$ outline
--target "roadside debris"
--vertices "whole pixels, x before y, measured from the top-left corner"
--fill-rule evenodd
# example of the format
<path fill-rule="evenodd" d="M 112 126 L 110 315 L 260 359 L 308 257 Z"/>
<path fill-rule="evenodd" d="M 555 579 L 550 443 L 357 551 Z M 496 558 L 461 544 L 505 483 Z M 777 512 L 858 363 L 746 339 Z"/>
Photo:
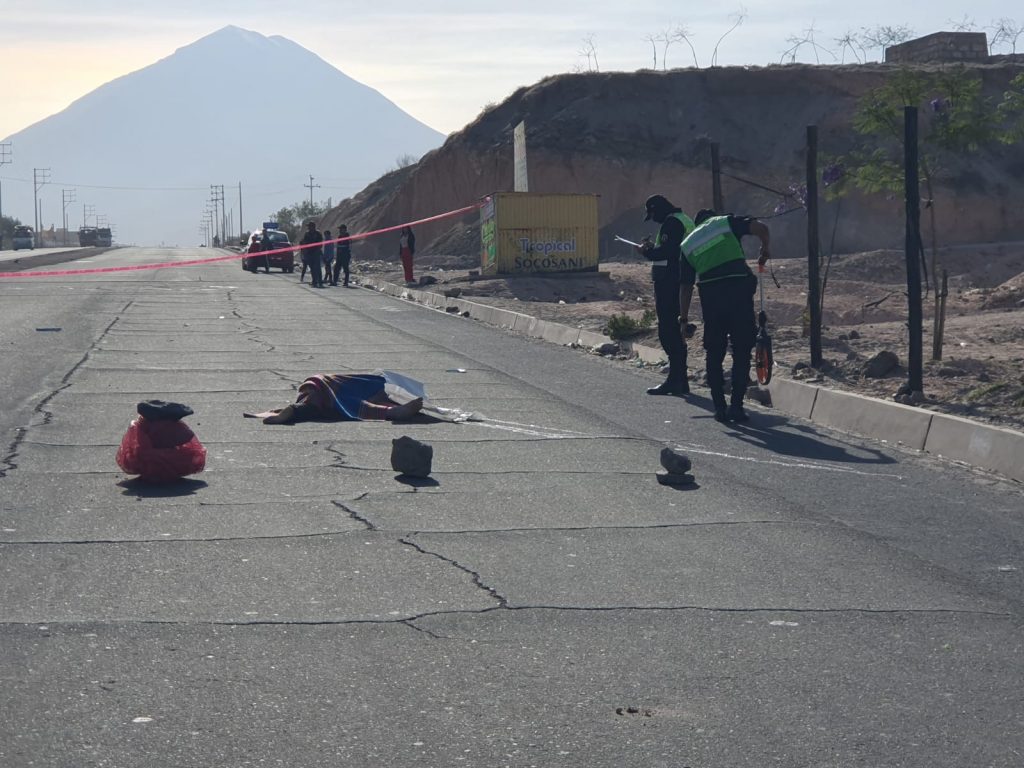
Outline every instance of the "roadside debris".
<path fill-rule="evenodd" d="M 154 483 L 168 483 L 202 471 L 205 467 L 206 451 L 193 432 L 181 419 L 193 414 L 193 410 L 183 404 L 158 400 L 147 400 L 137 404 L 138 417 L 132 421 L 122 440 L 115 458 L 119 466 L 127 474 L 138 475 L 141 480 Z"/>
<path fill-rule="evenodd" d="M 418 478 L 425 478 L 430 475 L 432 466 L 433 449 L 431 445 L 416 440 L 408 436 L 404 436 L 392 440 L 391 464 L 393 469 L 401 475 Z"/>
<path fill-rule="evenodd" d="M 666 471 L 657 473 L 658 484 L 673 486 L 691 485 L 695 483 L 695 478 L 690 472 L 692 468 L 692 460 L 686 455 L 667 447 L 662 449 L 660 456 L 661 465 Z"/>

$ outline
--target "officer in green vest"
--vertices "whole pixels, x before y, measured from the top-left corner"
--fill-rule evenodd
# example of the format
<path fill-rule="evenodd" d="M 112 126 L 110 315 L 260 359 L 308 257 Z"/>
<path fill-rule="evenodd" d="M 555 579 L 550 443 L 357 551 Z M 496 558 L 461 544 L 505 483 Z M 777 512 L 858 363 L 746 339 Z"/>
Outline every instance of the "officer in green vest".
<path fill-rule="evenodd" d="M 652 243 L 647 237 L 636 249 L 651 262 L 659 340 L 669 361 L 669 372 L 664 383 L 646 390 L 649 395 L 689 395 L 687 376 L 687 346 L 680 324 L 680 247 L 686 235 L 694 229 L 694 222 L 662 195 L 653 195 L 645 201 L 646 215 L 644 221 L 653 221 L 661 225 L 656 241 Z"/>
<path fill-rule="evenodd" d="M 762 265 L 770 258 L 769 246 L 770 234 L 766 225 L 751 217 L 720 215 L 704 208 L 694 218 L 696 227 L 682 242 L 681 285 L 681 316 L 684 324 L 688 318 L 694 283 L 698 285 L 704 328 L 703 344 L 706 351 L 706 375 L 715 410 L 715 419 L 721 422 L 743 422 L 749 420 L 742 406 L 749 381 L 752 351 L 757 339 L 753 300 L 758 280 L 747 264 L 741 241 L 744 236 L 753 235 L 761 241 L 758 264 Z M 731 344 L 732 351 L 731 398 L 727 409 L 723 365 L 727 347 Z"/>

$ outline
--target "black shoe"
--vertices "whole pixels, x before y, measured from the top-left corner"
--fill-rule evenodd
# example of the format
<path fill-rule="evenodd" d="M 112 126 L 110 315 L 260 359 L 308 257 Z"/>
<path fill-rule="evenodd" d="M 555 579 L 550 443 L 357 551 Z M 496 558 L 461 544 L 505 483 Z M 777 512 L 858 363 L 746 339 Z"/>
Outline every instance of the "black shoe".
<path fill-rule="evenodd" d="M 729 421 L 736 423 L 743 423 L 748 422 L 750 418 L 741 405 L 736 405 L 734 404 L 729 407 L 726 415 Z"/>
<path fill-rule="evenodd" d="M 725 423 L 729 420 L 726 408 L 722 407 L 716 407 L 714 414 L 714 419 L 719 422 Z"/>
<path fill-rule="evenodd" d="M 646 391 L 648 395 L 657 395 L 682 396 L 690 394 L 688 383 L 684 382 L 680 384 L 666 380 L 666 381 L 655 387 L 648 388 Z"/>

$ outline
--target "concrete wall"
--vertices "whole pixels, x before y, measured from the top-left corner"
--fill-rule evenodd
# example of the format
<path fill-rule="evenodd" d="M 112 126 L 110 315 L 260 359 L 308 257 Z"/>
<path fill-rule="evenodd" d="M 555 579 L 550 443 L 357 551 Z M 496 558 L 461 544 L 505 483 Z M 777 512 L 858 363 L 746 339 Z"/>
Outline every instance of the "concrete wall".
<path fill-rule="evenodd" d="M 886 63 L 960 62 L 965 61 L 982 62 L 987 60 L 989 55 L 987 37 L 984 32 L 939 32 L 884 49 Z"/>

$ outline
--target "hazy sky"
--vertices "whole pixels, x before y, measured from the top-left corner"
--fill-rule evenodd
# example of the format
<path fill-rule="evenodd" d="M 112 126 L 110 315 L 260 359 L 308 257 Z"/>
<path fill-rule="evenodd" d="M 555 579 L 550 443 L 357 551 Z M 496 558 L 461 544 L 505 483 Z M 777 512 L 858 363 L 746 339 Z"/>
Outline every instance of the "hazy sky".
<path fill-rule="evenodd" d="M 709 66 L 717 42 L 744 10 L 743 23 L 718 44 L 718 64 L 777 64 L 792 45 L 788 38 L 807 38 L 811 28 L 815 42 L 834 53 L 818 50 L 820 62 L 853 61 L 853 53 L 835 42 L 847 32 L 884 25 L 906 25 L 919 35 L 966 25 L 981 30 L 1003 17 L 1024 25 L 1024 8 L 1019 0 L 977 0 L 973 2 L 865 0 L 846 3 L 751 0 L 733 3 L 681 2 L 644 3 L 564 0 L 558 3 L 534 0 L 490 4 L 463 0 L 389 0 L 380 3 L 316 0 L 292 3 L 249 0 L 0 0 L 0 139 L 58 111 L 105 82 L 141 68 L 230 23 L 266 35 L 281 34 L 313 52 L 348 75 L 376 89 L 417 118 L 445 134 L 462 128 L 490 102 L 500 102 L 518 86 L 533 83 L 546 75 L 591 68 L 628 71 L 653 65 L 652 45 L 646 38 L 682 25 L 688 30 L 700 67 Z M 694 65 L 694 54 L 683 42 L 668 48 L 668 67 Z M 814 62 L 815 50 L 808 44 L 798 50 L 797 61 Z M 582 54 L 589 37 L 596 59 Z M 868 52 L 872 60 L 881 57 L 878 49 Z M 1023 35 L 1016 50 L 1024 51 Z"/>

